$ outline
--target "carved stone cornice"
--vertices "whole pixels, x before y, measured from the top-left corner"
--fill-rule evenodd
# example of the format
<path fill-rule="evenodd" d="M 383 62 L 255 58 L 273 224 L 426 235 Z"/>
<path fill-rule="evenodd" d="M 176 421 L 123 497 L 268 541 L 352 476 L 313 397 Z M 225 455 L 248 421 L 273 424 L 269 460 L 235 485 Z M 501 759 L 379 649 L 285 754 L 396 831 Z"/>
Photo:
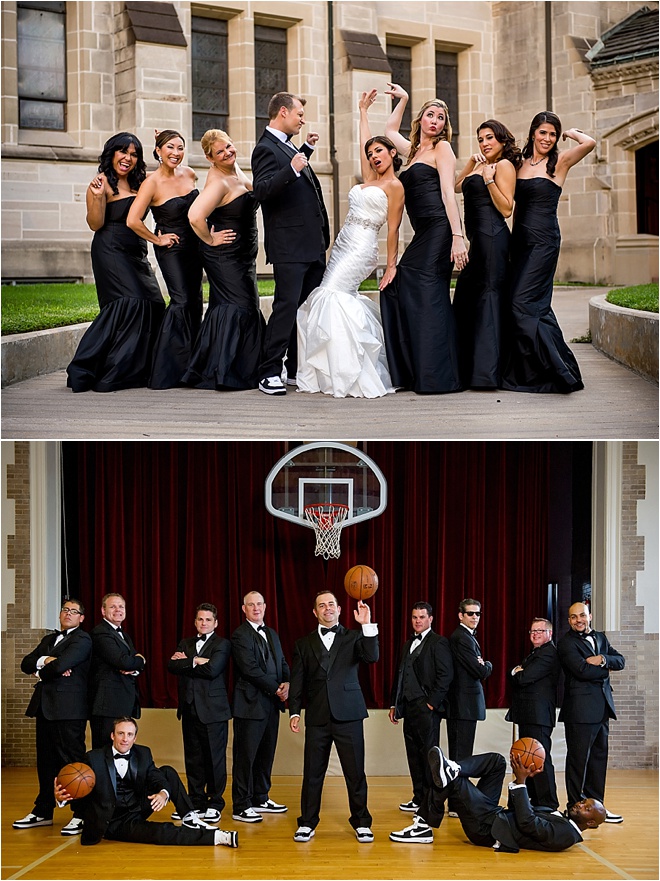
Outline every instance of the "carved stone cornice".
<path fill-rule="evenodd" d="M 658 57 L 621 64 L 615 64 L 606 67 L 593 69 L 590 72 L 592 79 L 595 88 L 604 88 L 615 83 L 628 83 L 654 76 L 658 76 Z"/>

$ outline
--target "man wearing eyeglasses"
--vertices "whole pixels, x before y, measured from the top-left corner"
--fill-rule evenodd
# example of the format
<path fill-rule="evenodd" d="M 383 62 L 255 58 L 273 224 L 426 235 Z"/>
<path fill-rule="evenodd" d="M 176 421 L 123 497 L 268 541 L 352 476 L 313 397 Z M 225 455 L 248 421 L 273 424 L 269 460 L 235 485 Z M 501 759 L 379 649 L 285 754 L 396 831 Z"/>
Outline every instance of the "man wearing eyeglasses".
<path fill-rule="evenodd" d="M 529 634 L 533 648 L 531 653 L 511 671 L 512 682 L 511 705 L 505 720 L 519 724 L 519 737 L 532 737 L 539 741 L 545 749 L 546 757 L 542 771 L 525 779 L 531 804 L 535 807 L 549 807 L 556 811 L 559 805 L 557 794 L 554 769 L 551 757 L 552 731 L 556 721 L 557 686 L 560 670 L 560 664 L 556 648 L 552 640 L 553 630 L 552 623 L 544 618 L 533 618 Z"/>
<path fill-rule="evenodd" d="M 467 598 L 460 601 L 458 614 L 459 625 L 449 638 L 454 665 L 454 678 L 449 691 L 449 717 L 447 721 L 449 756 L 455 761 L 472 756 L 477 722 L 486 718 L 485 700 L 482 682 L 490 676 L 492 671 L 492 663 L 483 659 L 480 646 L 476 637 L 476 629 L 481 617 L 481 603 L 473 598 Z M 450 815 L 457 816 L 455 802 L 450 798 L 448 806 Z"/>
<path fill-rule="evenodd" d="M 61 630 L 50 631 L 34 650 L 25 656 L 21 663 L 21 672 L 36 677 L 37 681 L 25 715 L 36 719 L 36 753 L 39 790 L 32 812 L 13 823 L 13 828 L 22 829 L 53 825 L 54 799 L 53 780 L 65 764 L 84 761 L 86 723 L 88 716 L 87 683 L 92 647 L 91 637 L 80 628 L 84 615 L 84 606 L 77 599 L 68 599 L 63 603 L 59 617 Z M 82 820 L 75 817 L 60 830 L 63 835 L 78 835 L 82 830 Z"/>

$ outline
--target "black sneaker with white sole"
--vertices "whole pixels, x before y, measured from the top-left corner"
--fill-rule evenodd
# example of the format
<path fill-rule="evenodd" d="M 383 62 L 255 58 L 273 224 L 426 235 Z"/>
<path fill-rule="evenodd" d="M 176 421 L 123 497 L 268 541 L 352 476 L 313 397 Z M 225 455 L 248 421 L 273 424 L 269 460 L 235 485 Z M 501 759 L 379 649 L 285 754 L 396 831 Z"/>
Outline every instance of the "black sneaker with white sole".
<path fill-rule="evenodd" d="M 405 803 L 401 803 L 399 806 L 399 810 L 406 812 L 411 812 L 415 813 L 418 810 L 419 806 L 412 798 L 411 800 Z"/>
<path fill-rule="evenodd" d="M 44 818 L 34 814 L 35 813 L 30 813 L 23 818 L 16 821 L 11 825 L 16 829 L 33 828 L 44 826 L 52 826 L 53 822 L 52 818 Z"/>
<path fill-rule="evenodd" d="M 606 815 L 605 822 L 613 824 L 619 824 L 623 822 L 623 816 L 613 813 L 606 809 Z"/>
<path fill-rule="evenodd" d="M 263 821 L 263 816 L 251 807 L 239 812 L 233 813 L 232 816 L 234 820 L 250 823 L 257 823 Z"/>
<path fill-rule="evenodd" d="M 281 377 L 277 376 L 273 376 L 271 377 L 266 377 L 259 382 L 259 390 L 266 394 L 273 395 L 286 395 L 286 387 L 283 383 Z"/>
<path fill-rule="evenodd" d="M 412 824 L 399 831 L 391 832 L 389 836 L 390 840 L 400 843 L 433 844 L 433 830 L 421 817 L 416 816 Z"/>
<path fill-rule="evenodd" d="M 253 805 L 252 810 L 259 813 L 285 813 L 289 808 L 285 805 L 274 802 L 271 798 L 262 803 L 257 805 Z"/>
<path fill-rule="evenodd" d="M 83 822 L 82 818 L 73 817 L 61 830 L 60 834 L 64 836 L 72 836 L 81 834 L 83 830 Z"/>
<path fill-rule="evenodd" d="M 428 754 L 428 759 L 431 770 L 433 781 L 438 788 L 444 789 L 459 776 L 460 769 L 460 765 L 446 757 L 439 746 L 433 746 Z"/>

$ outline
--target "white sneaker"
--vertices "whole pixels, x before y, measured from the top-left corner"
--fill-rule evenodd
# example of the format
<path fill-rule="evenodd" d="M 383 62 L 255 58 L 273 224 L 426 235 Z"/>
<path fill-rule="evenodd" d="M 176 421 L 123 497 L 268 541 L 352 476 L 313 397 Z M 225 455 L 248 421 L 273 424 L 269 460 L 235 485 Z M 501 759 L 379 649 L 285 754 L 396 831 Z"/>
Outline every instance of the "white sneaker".
<path fill-rule="evenodd" d="M 237 813 L 233 813 L 232 816 L 234 820 L 250 823 L 255 823 L 262 822 L 263 818 L 260 813 L 257 813 L 253 808 L 249 807 L 242 811 Z"/>
<path fill-rule="evenodd" d="M 208 823 L 219 823 L 221 819 L 221 812 L 214 808 L 209 808 L 204 812 L 199 812 L 200 817 Z"/>
<path fill-rule="evenodd" d="M 363 843 L 370 843 L 374 841 L 374 837 L 373 833 L 371 829 L 367 827 L 357 827 L 355 831 L 358 842 Z"/>
<path fill-rule="evenodd" d="M 310 827 L 304 826 L 300 826 L 297 830 L 294 835 L 294 841 L 301 842 L 308 842 L 315 835 L 315 831 Z"/>
<path fill-rule="evenodd" d="M 216 831 L 215 827 L 206 822 L 201 817 L 199 812 L 195 811 L 191 811 L 182 818 L 182 825 L 185 827 L 195 829 L 209 829 Z"/>
<path fill-rule="evenodd" d="M 615 814 L 606 809 L 606 816 L 605 821 L 606 823 L 619 824 L 623 822 L 623 816 Z"/>
<path fill-rule="evenodd" d="M 215 834 L 214 845 L 222 845 L 234 848 L 238 848 L 238 832 L 234 831 L 225 831 L 216 829 Z"/>
<path fill-rule="evenodd" d="M 433 844 L 433 830 L 428 824 L 417 815 L 412 824 L 399 831 L 391 832 L 389 836 L 390 840 L 401 843 L 412 843 Z"/>
<path fill-rule="evenodd" d="M 286 395 L 286 387 L 279 376 L 272 376 L 262 379 L 259 383 L 259 390 L 266 394 L 273 395 Z"/>
<path fill-rule="evenodd" d="M 73 817 L 61 830 L 61 835 L 66 836 L 71 836 L 81 834 L 83 829 L 83 822 L 82 818 Z"/>
<path fill-rule="evenodd" d="M 41 817 L 31 812 L 23 818 L 16 821 L 12 824 L 13 828 L 18 829 L 30 828 L 44 826 L 52 826 L 53 822 L 52 818 L 48 819 Z"/>
<path fill-rule="evenodd" d="M 271 799 L 267 799 L 264 803 L 252 806 L 252 810 L 259 813 L 282 813 L 287 811 L 288 809 L 286 805 L 280 804 L 275 802 Z"/>

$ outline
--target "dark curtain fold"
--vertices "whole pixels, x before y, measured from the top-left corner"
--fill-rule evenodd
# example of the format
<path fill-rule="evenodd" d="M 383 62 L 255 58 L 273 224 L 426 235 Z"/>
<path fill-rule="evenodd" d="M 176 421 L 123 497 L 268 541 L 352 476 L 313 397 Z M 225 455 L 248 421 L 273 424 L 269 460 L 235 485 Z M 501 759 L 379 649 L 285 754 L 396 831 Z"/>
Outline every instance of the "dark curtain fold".
<path fill-rule="evenodd" d="M 472 596 L 483 603 L 483 616 L 477 632 L 484 655 L 495 669 L 485 688 L 489 707 L 507 706 L 507 673 L 527 652 L 527 632 L 532 617 L 546 612 L 549 490 L 555 448 L 550 443 L 366 442 L 359 445 L 380 467 L 388 482 L 388 507 L 381 516 L 343 531 L 341 559 L 328 561 L 315 557 L 313 531 L 273 517 L 264 506 L 264 483 L 271 468 L 288 449 L 286 442 L 246 442 L 65 443 L 63 456 L 68 591 L 86 603 L 89 629 L 99 620 L 102 595 L 115 590 L 127 598 L 126 628 L 148 660 L 141 682 L 142 706 L 175 707 L 176 683 L 165 667 L 181 636 L 193 633 L 194 608 L 201 602 L 214 602 L 219 608 L 218 632 L 228 637 L 242 619 L 242 595 L 257 588 L 266 598 L 268 623 L 279 631 L 287 658 L 291 659 L 294 640 L 314 628 L 313 600 L 318 590 L 334 590 L 342 607 L 341 622 L 352 628 L 354 603 L 343 591 L 343 575 L 354 563 L 368 563 L 379 573 L 380 587 L 370 604 L 381 633 L 381 661 L 362 671 L 364 692 L 371 707 L 387 707 L 401 647 L 410 630 L 410 609 L 414 601 L 424 598 L 434 606 L 434 629 L 448 636 L 456 626 L 458 602 Z"/>

